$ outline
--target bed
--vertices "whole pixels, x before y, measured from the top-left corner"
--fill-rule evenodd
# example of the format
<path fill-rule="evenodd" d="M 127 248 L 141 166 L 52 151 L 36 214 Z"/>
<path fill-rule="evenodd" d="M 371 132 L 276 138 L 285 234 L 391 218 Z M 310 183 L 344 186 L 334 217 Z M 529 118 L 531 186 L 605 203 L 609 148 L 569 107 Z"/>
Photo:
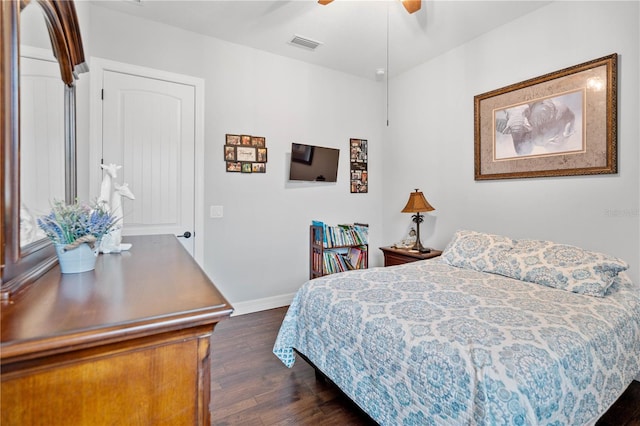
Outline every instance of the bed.
<path fill-rule="evenodd" d="M 287 366 L 293 366 L 298 351 L 380 425 L 477 424 L 481 425 L 518 424 L 580 425 L 592 424 L 614 403 L 640 371 L 640 289 L 623 271 L 629 267 L 619 259 L 569 246 L 543 241 L 521 240 L 464 230 L 457 232 L 441 257 L 397 266 L 350 271 L 318 278 L 305 283 L 296 294 L 283 321 L 272 352 Z"/>

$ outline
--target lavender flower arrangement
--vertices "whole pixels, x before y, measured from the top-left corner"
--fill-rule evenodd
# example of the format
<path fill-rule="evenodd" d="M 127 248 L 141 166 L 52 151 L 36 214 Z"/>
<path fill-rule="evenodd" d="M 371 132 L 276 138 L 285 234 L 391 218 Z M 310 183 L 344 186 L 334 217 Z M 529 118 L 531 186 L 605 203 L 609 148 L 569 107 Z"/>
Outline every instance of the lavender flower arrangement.
<path fill-rule="evenodd" d="M 117 228 L 117 218 L 104 208 L 103 204 L 93 203 L 92 205 L 77 203 L 68 205 L 61 201 L 54 200 L 51 211 L 48 215 L 40 217 L 37 221 L 39 226 L 46 234 L 54 244 L 67 244 L 66 249 L 71 249 L 76 247 L 83 242 L 88 242 L 93 248 L 93 243 L 101 239 L 104 235 Z"/>

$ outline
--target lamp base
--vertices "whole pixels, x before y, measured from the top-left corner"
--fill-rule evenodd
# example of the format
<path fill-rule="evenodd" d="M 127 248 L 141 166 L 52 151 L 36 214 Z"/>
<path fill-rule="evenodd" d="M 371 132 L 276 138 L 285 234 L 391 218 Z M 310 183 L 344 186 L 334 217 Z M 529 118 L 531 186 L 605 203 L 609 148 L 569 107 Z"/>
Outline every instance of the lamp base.
<path fill-rule="evenodd" d="M 421 240 L 417 240 L 413 247 L 412 246 L 410 250 L 414 250 L 419 252 L 422 253 L 427 253 L 431 252 L 431 249 L 423 246 L 422 245 L 420 241 Z"/>
<path fill-rule="evenodd" d="M 421 245 L 420 230 L 420 223 L 422 223 L 424 219 L 420 212 L 418 212 L 412 216 L 413 222 L 417 223 L 416 224 L 416 241 L 414 245 L 411 249 L 417 251 L 421 253 L 428 253 L 432 250 Z"/>

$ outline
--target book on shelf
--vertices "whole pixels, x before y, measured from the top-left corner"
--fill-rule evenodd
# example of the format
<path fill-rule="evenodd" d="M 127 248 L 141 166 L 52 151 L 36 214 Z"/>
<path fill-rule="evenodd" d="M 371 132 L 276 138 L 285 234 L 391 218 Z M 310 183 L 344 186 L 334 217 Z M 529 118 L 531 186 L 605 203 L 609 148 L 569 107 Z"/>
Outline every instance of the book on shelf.
<path fill-rule="evenodd" d="M 351 247 L 349 248 L 338 248 L 324 251 L 324 273 L 329 274 L 351 270 L 367 268 L 367 251 L 365 247 Z"/>
<path fill-rule="evenodd" d="M 332 274 L 338 272 L 342 272 L 350 270 L 355 269 L 350 263 L 348 259 L 344 255 L 344 253 L 337 251 L 330 250 L 332 251 L 324 251 L 324 274 Z"/>
<path fill-rule="evenodd" d="M 350 247 L 346 256 L 348 262 L 347 265 L 350 266 L 350 269 L 361 269 L 367 267 L 366 263 L 367 251 L 366 247 Z"/>
<path fill-rule="evenodd" d="M 358 269 L 364 269 L 368 267 L 368 225 L 360 223 L 348 224 L 341 224 L 334 226 L 328 225 L 321 221 L 313 220 L 310 235 L 311 239 L 310 254 L 310 278 Z"/>
<path fill-rule="evenodd" d="M 315 228 L 313 229 L 322 229 L 323 233 L 322 243 L 324 248 L 343 247 L 357 245 L 364 245 L 368 244 L 368 225 L 364 224 L 342 224 L 335 226 L 329 226 L 320 221 L 313 220 L 312 224 Z M 320 239 L 318 234 L 317 238 L 314 234 L 314 241 L 319 244 Z"/>
<path fill-rule="evenodd" d="M 325 248 L 327 245 L 327 238 L 326 225 L 321 221 L 316 220 L 312 220 L 312 225 L 314 228 L 314 242 L 317 244 L 323 244 Z M 322 240 L 320 237 L 320 233 L 317 229 L 322 229 Z"/>

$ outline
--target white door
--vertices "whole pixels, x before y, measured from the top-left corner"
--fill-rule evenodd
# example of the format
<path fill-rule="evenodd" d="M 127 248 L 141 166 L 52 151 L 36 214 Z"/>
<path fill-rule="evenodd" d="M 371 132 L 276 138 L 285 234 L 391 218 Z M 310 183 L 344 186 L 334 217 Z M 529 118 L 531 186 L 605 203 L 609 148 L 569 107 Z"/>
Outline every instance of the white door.
<path fill-rule="evenodd" d="M 105 70 L 103 74 L 102 163 L 122 165 L 115 182 L 126 183 L 136 198 L 132 201 L 123 197 L 123 212 L 124 216 L 123 235 L 175 234 L 192 256 L 194 255 L 195 133 L 195 90 L 193 86 L 143 76 Z"/>

